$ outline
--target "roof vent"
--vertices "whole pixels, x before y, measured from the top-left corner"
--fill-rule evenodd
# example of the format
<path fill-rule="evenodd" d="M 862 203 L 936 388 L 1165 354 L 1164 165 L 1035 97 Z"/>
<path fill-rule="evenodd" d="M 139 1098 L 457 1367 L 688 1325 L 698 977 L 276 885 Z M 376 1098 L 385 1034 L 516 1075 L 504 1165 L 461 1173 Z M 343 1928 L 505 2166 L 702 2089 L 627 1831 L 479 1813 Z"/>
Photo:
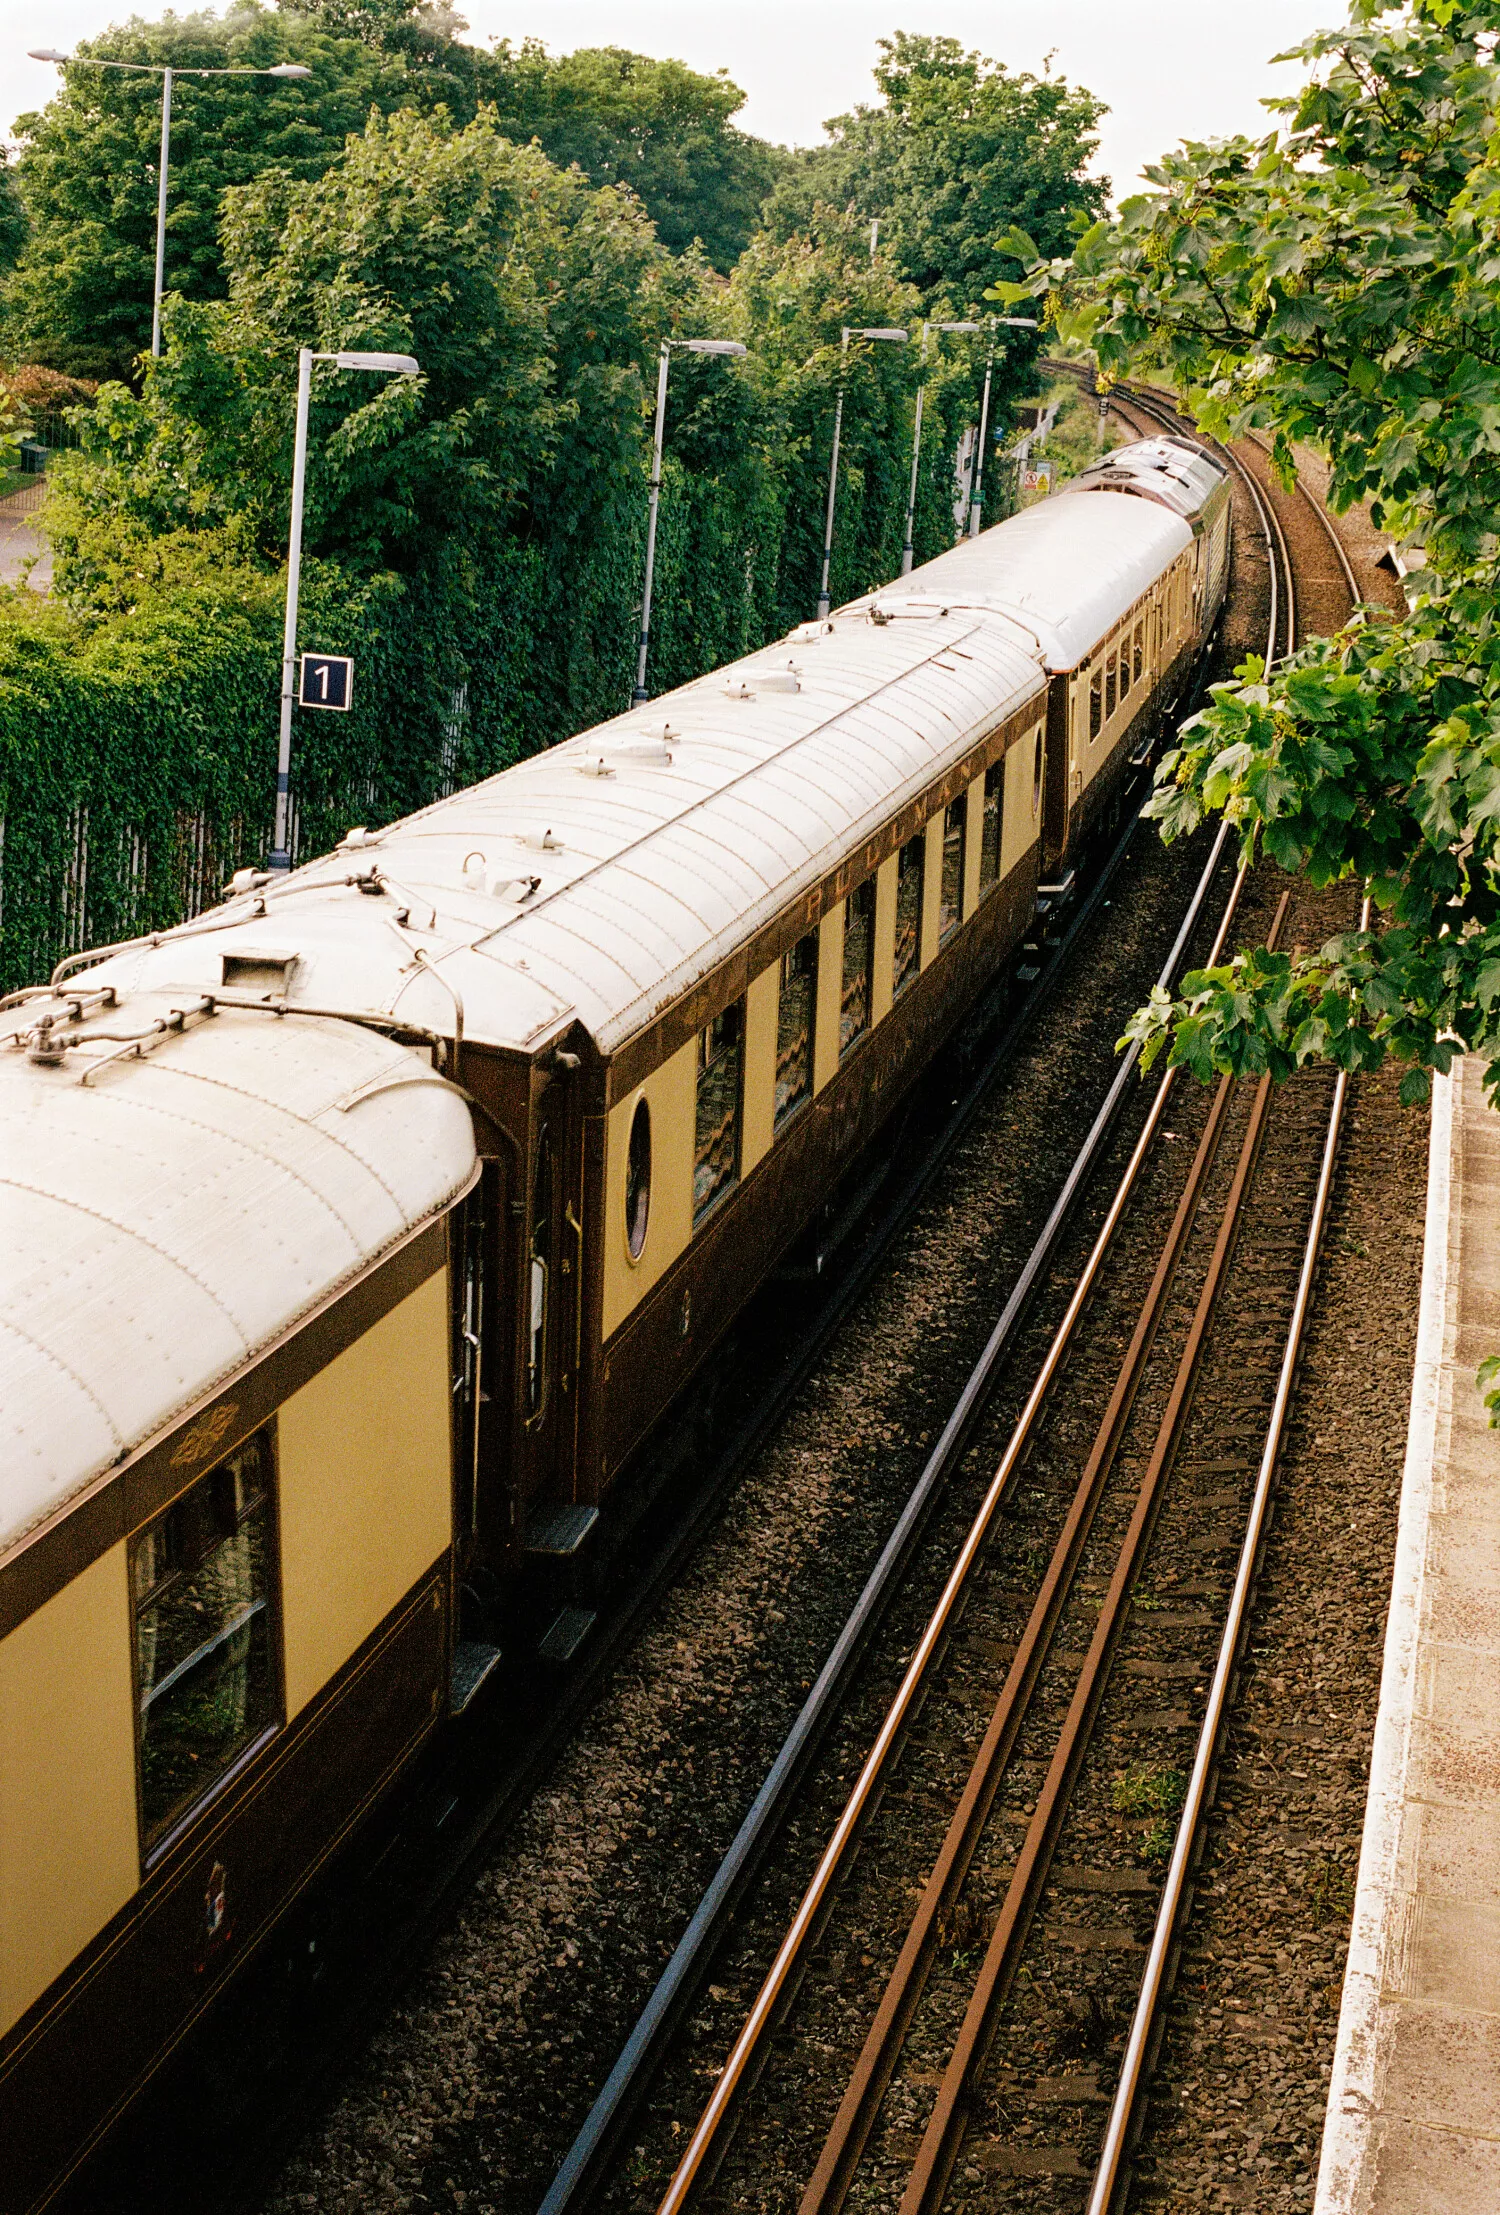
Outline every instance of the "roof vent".
<path fill-rule="evenodd" d="M 579 763 L 580 773 L 602 779 L 614 777 L 615 771 L 608 764 L 603 755 L 586 759 Z"/>
<path fill-rule="evenodd" d="M 236 988 L 263 993 L 286 994 L 299 959 L 298 953 L 246 948 L 221 954 L 221 984 L 223 988 Z"/>
<path fill-rule="evenodd" d="M 786 635 L 787 643 L 811 643 L 833 634 L 834 626 L 831 620 L 824 619 L 805 623 L 796 627 Z"/>
<path fill-rule="evenodd" d="M 361 826 L 350 829 L 340 843 L 339 850 L 357 850 L 378 845 L 380 834 Z"/>
<path fill-rule="evenodd" d="M 800 691 L 800 673 L 794 664 L 789 662 L 786 666 L 750 672 L 756 690 L 761 692 L 796 693 Z"/>
<path fill-rule="evenodd" d="M 726 697 L 736 700 L 748 701 L 754 699 L 756 694 L 749 684 L 742 679 L 732 679 L 725 683 L 724 689 Z"/>
<path fill-rule="evenodd" d="M 521 843 L 534 850 L 554 852 L 564 851 L 564 842 L 557 838 L 549 827 L 548 828 L 540 832 L 533 831 L 520 834 Z"/>

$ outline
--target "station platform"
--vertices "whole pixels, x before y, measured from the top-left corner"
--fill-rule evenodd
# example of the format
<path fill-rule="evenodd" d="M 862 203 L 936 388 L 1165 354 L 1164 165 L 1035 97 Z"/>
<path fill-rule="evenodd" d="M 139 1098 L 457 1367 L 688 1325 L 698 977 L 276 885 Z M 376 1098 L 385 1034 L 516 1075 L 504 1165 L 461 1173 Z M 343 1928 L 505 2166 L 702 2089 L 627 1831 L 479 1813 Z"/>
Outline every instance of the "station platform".
<path fill-rule="evenodd" d="M 1500 1117 L 1484 1103 L 1481 1062 L 1470 1056 L 1434 1087 L 1421 1303 L 1396 1559 L 1359 1872 L 1314 2215 L 1495 2215 L 1500 2208 L 1500 1431 L 1490 1431 L 1474 1375 L 1481 1359 L 1500 1349 Z"/>

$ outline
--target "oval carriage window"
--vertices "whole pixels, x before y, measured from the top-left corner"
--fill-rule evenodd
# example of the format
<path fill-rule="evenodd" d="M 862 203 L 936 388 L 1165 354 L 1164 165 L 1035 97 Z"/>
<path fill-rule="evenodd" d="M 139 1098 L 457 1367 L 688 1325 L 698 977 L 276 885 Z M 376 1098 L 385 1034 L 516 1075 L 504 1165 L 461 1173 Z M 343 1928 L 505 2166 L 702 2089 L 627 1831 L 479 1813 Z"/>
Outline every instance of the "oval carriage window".
<path fill-rule="evenodd" d="M 633 1261 L 640 1258 L 646 1241 L 649 1213 L 651 1174 L 651 1139 L 649 1104 L 643 1096 L 637 1103 L 630 1128 L 626 1173 L 625 1206 L 625 1224 L 628 1250 Z"/>

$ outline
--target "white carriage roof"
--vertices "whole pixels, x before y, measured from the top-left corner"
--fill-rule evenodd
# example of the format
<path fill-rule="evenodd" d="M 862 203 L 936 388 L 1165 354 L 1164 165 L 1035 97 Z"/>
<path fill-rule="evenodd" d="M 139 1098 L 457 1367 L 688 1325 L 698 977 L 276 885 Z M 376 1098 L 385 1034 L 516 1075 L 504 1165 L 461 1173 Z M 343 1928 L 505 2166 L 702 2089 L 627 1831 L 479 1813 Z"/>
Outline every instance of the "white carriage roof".
<path fill-rule="evenodd" d="M 1153 502 L 1127 497 L 1046 499 L 926 565 L 859 604 L 899 605 L 901 600 L 936 602 L 954 610 L 988 608 L 1004 614 L 1030 632 L 1050 672 L 1073 670 L 1192 540 L 1191 526 L 1179 516 Z"/>
<path fill-rule="evenodd" d="M 463 1097 L 409 1050 L 352 1024 L 227 1012 L 160 1043 L 143 1058 L 102 1061 L 114 1048 L 102 1039 L 41 1067 L 24 1051 L 0 1051 L 0 1553 L 175 1421 L 465 1189 L 475 1162 L 472 1121 Z M 91 1028 L 140 1031 L 170 1008 L 139 995 Z M 0 1037 L 27 1011 L 0 1014 Z"/>
<path fill-rule="evenodd" d="M 648 1024 L 760 926 L 773 919 L 1009 715 L 1045 694 L 1033 640 L 995 611 L 979 608 L 879 624 L 843 613 L 819 636 L 800 633 L 556 747 L 269 886 L 263 902 L 246 895 L 149 947 L 119 953 L 89 977 L 177 993 L 218 989 L 224 955 L 293 957 L 290 1004 L 382 1014 L 451 1035 L 460 1004 L 465 1038 L 530 1052 L 577 1019 L 607 1054 Z M 352 880 L 374 868 L 382 892 L 365 898 Z"/>
<path fill-rule="evenodd" d="M 1203 514 L 1220 489 L 1227 486 L 1227 473 L 1206 454 L 1161 437 L 1121 447 L 1103 456 L 1093 469 L 1060 488 L 1066 494 L 1117 489 L 1126 486 L 1148 492 L 1190 518 Z"/>

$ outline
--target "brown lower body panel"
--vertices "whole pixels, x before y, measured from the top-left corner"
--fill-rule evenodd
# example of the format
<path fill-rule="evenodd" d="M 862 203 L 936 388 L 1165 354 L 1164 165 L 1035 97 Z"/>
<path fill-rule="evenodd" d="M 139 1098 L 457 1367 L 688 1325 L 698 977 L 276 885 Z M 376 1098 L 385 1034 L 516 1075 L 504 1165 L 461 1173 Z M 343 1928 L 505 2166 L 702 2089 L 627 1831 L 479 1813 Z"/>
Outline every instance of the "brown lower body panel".
<path fill-rule="evenodd" d="M 253 1755 L 83 1956 L 28 2011 L 0 2048 L 0 2215 L 27 2215 L 53 2196 L 429 1734 L 443 1709 L 448 1667 L 449 1564 L 446 1554 L 389 1615 L 340 1673 L 294 1722 Z"/>
<path fill-rule="evenodd" d="M 693 1239 L 690 1246 L 606 1345 L 603 1378 L 603 1471 L 606 1482 L 677 1394 L 830 1191 L 837 1177 L 872 1138 L 1026 933 L 1034 913 L 1040 848 L 1034 846 L 849 1057 Z"/>

